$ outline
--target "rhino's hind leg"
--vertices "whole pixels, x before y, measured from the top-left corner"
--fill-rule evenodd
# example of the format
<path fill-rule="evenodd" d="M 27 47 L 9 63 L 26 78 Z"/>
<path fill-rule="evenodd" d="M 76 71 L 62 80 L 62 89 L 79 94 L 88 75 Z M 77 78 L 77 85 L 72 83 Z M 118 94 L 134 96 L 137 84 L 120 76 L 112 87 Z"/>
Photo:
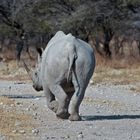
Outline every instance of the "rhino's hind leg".
<path fill-rule="evenodd" d="M 65 119 L 69 119 L 67 118 L 71 115 L 68 113 L 68 108 L 70 99 L 69 98 L 61 86 L 57 84 L 58 85 L 55 85 L 51 86 L 51 92 L 54 94 L 58 101 L 58 108 L 56 114 L 57 117 L 60 118 Z"/>
<path fill-rule="evenodd" d="M 59 106 L 58 101 L 54 100 L 52 101 L 48 104 L 48 108 L 54 112 L 56 113 L 58 109 L 58 104 Z"/>
<path fill-rule="evenodd" d="M 74 121 L 80 121 L 81 119 L 80 115 L 79 114 L 79 107 L 83 99 L 85 92 L 85 91 L 87 84 L 84 84 L 87 82 L 82 78 L 80 77 L 82 76 L 77 74 L 77 78 L 74 74 L 73 77 L 73 82 L 72 80 L 75 90 L 75 91 L 72 98 L 71 103 L 71 112 L 70 112 L 71 114 L 69 118 L 69 120 Z"/>
<path fill-rule="evenodd" d="M 60 112 L 58 113 L 57 111 L 56 116 L 59 118 L 64 119 L 68 119 L 70 115 L 68 112 Z"/>
<path fill-rule="evenodd" d="M 69 120 L 74 121 L 80 121 L 81 119 L 81 117 L 79 115 L 79 107 L 84 97 L 85 92 L 85 88 L 86 89 L 84 85 L 80 84 L 83 86 L 77 86 L 79 85 L 75 86 L 75 92 L 72 98 L 71 109 L 71 114 L 69 118 Z"/>
<path fill-rule="evenodd" d="M 49 89 L 49 88 L 46 87 L 44 91 L 46 96 L 47 101 L 47 105 L 49 109 L 56 113 L 58 109 L 58 101 L 55 100 L 55 96 L 53 95 Z"/>
<path fill-rule="evenodd" d="M 79 94 L 82 94 L 77 96 L 75 93 L 72 99 L 71 110 L 69 118 L 70 121 L 80 121 L 81 119 L 81 118 L 79 114 L 79 107 L 83 98 L 84 94 L 84 92 L 83 92 Z"/>

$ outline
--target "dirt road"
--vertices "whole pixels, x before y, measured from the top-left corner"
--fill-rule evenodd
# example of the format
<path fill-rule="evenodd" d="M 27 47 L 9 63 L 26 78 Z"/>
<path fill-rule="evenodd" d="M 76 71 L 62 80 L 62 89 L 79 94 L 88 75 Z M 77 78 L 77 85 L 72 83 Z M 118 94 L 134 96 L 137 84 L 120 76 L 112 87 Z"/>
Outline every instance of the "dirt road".
<path fill-rule="evenodd" d="M 71 122 L 68 120 L 61 120 L 56 118 L 55 114 L 48 109 L 46 105 L 46 100 L 44 96 L 43 92 L 35 92 L 31 85 L 32 84 L 28 82 L 6 81 L 0 81 L 0 140 L 140 140 L 140 92 L 135 90 L 135 86 L 140 86 L 140 82 L 135 85 L 118 85 L 106 84 L 90 85 L 86 91 L 85 97 L 81 105 L 80 109 L 80 113 L 82 117 L 82 121 L 76 122 Z"/>

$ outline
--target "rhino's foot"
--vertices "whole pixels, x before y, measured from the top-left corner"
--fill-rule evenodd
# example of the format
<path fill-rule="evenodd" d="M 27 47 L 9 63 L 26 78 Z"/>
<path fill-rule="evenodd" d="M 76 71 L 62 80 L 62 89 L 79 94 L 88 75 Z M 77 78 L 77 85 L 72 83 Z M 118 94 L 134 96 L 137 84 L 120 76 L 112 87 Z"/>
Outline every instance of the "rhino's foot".
<path fill-rule="evenodd" d="M 71 121 L 81 121 L 81 117 L 77 114 L 71 114 L 68 119 Z"/>
<path fill-rule="evenodd" d="M 59 105 L 57 101 L 55 100 L 53 100 L 53 101 L 49 103 L 48 108 L 54 112 L 56 113 L 58 109 L 58 105 Z"/>
<path fill-rule="evenodd" d="M 60 111 L 62 112 L 57 112 L 56 115 L 58 118 L 64 119 L 68 119 L 70 115 L 68 112 L 69 111 Z"/>

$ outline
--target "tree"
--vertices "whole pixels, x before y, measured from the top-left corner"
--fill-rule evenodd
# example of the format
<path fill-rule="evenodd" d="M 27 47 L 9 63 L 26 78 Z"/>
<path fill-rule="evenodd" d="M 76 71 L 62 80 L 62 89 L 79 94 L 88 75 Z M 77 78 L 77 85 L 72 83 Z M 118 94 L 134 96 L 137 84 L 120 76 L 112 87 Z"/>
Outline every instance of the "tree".
<path fill-rule="evenodd" d="M 16 33 L 17 38 L 22 38 L 23 36 L 27 36 L 28 40 L 33 40 L 35 44 L 41 43 L 40 40 L 42 40 L 43 44 L 47 44 L 47 42 L 58 30 L 62 30 L 66 33 L 70 32 L 74 35 L 88 42 L 90 39 L 94 38 L 97 50 L 99 50 L 99 44 L 102 43 L 103 45 L 103 52 L 100 53 L 105 55 L 110 58 L 111 58 L 110 42 L 114 36 L 118 36 L 127 35 L 127 31 L 132 29 L 135 22 L 140 21 L 140 0 L 105 0 L 107 1 L 101 0 L 43 0 L 1 0 L 0 7 L 0 25 L 4 24 L 12 29 L 13 35 L 14 37 Z M 35 43 L 35 38 L 38 38 L 38 43 Z M 33 41 L 29 41 L 29 42 L 33 42 Z"/>

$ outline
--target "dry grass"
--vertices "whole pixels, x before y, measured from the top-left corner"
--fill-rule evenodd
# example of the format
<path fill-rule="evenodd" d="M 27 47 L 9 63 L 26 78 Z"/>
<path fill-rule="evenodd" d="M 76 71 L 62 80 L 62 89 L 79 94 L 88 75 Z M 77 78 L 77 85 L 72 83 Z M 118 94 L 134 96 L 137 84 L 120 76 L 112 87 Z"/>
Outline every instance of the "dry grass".
<path fill-rule="evenodd" d="M 134 57 L 120 58 L 116 57 L 118 58 L 113 57 L 112 59 L 108 59 L 103 57 L 96 53 L 96 67 L 95 72 L 93 76 L 93 83 L 95 84 L 103 82 L 107 83 L 120 84 L 128 84 L 133 83 L 140 82 L 140 58 L 135 59 Z M 3 80 L 25 80 L 29 80 L 28 76 L 23 66 L 22 67 L 22 62 L 20 66 L 17 65 L 16 61 L 12 60 L 11 61 L 5 62 L 1 62 L 0 73 L 0 79 Z M 27 63 L 30 66 L 34 66 L 35 62 L 28 59 L 28 57 L 24 58 L 24 59 Z"/>
<path fill-rule="evenodd" d="M 27 73 L 22 65 L 20 66 L 17 65 L 16 61 L 12 60 L 8 62 L 1 62 L 0 65 L 1 65 L 0 70 L 0 80 L 17 80 L 21 81 L 23 80 L 27 80 L 29 79 Z"/>
<path fill-rule="evenodd" d="M 94 84 L 101 83 L 101 82 L 117 84 L 127 84 L 140 82 L 140 62 L 137 61 L 137 62 L 130 60 L 131 61 L 127 60 L 109 60 L 102 58 L 104 57 L 97 56 L 96 59 L 96 67 L 95 72 L 93 76 L 93 80 Z"/>
<path fill-rule="evenodd" d="M 7 105 L 11 106 L 9 105 L 14 105 L 14 100 L 10 100 L 9 98 L 4 97 L 0 97 L 0 103 L 2 106 L 2 104 Z"/>
<path fill-rule="evenodd" d="M 33 124 L 31 123 L 32 117 L 30 115 L 26 114 L 20 113 L 16 110 L 16 106 L 14 102 L 15 101 L 5 97 L 0 97 L 0 133 L 5 136 L 6 136 L 7 140 L 8 139 L 20 140 L 23 134 L 24 133 L 20 133 L 24 130 L 25 135 L 26 134 L 31 134 L 31 131 L 33 127 Z"/>
<path fill-rule="evenodd" d="M 96 65 L 95 72 L 93 76 L 93 83 L 95 84 L 103 82 L 107 83 L 120 84 L 128 84 L 133 83 L 140 82 L 140 62 L 135 60 L 133 58 L 129 60 L 123 59 L 112 59 L 110 60 L 100 56 L 96 54 Z M 0 73 L 0 79 L 3 80 L 25 80 L 29 80 L 28 76 L 23 66 L 22 65 L 19 67 L 16 62 L 16 61 L 13 60 L 6 63 L 1 62 Z M 35 62 L 29 62 L 32 63 L 27 65 L 34 65 Z"/>

